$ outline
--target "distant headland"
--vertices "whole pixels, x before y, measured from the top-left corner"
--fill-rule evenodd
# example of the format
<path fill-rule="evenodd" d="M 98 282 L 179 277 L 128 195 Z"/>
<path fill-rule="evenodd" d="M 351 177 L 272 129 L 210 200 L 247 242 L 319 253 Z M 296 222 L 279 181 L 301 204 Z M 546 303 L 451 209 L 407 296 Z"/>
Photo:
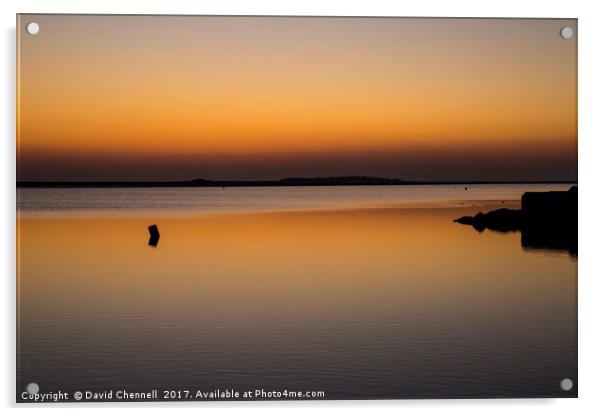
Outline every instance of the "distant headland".
<path fill-rule="evenodd" d="M 511 184 L 535 184 L 539 183 L 572 184 L 576 181 L 411 181 L 394 178 L 383 178 L 364 176 L 335 176 L 333 177 L 293 177 L 276 180 L 218 180 L 198 179 L 179 181 L 17 181 L 16 188 L 120 188 L 143 187 L 264 187 L 291 186 L 371 186 L 394 185 L 446 185 Z"/>

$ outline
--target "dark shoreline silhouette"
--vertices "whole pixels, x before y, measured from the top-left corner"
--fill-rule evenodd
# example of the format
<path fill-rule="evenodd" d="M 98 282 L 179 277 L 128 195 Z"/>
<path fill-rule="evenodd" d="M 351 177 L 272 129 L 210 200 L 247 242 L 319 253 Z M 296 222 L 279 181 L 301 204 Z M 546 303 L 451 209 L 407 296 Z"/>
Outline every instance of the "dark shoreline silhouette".
<path fill-rule="evenodd" d="M 577 186 L 573 186 L 567 191 L 531 192 L 524 193 L 521 199 L 521 209 L 515 210 L 503 208 L 486 213 L 480 212 L 474 216 L 466 216 L 453 220 L 461 224 L 472 225 L 477 231 L 481 232 L 486 229 L 501 232 L 521 231 L 521 246 L 526 250 L 533 249 L 568 251 L 571 255 L 576 256 L 578 251 L 578 193 Z"/>
<path fill-rule="evenodd" d="M 363 176 L 339 176 L 335 177 L 293 177 L 276 180 L 218 180 L 196 179 L 184 181 L 17 181 L 16 188 L 118 188 L 141 187 L 266 187 L 291 186 L 371 186 L 394 185 L 464 185 L 495 184 L 574 184 L 576 181 L 408 181 L 395 178 L 383 178 Z"/>

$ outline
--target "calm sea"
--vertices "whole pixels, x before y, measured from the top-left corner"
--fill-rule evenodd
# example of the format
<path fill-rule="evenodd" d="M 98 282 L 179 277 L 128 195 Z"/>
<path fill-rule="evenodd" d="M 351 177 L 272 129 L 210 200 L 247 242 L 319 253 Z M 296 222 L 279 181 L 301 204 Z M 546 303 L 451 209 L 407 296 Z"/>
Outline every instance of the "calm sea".
<path fill-rule="evenodd" d="M 429 208 L 435 206 L 455 206 L 475 201 L 492 201 L 519 200 L 523 192 L 530 191 L 566 190 L 569 185 L 524 184 L 526 185 L 443 185 L 421 186 L 351 186 L 329 187 L 261 187 L 219 188 L 100 188 L 78 189 L 36 189 L 20 188 L 17 193 L 17 209 L 21 212 L 68 212 L 79 211 L 92 213 L 102 211 L 120 211 L 126 213 L 136 213 L 147 212 L 154 214 L 159 211 L 203 213 L 201 212 L 263 211 L 335 208 L 352 208 L 393 204 L 397 206 L 412 206 Z"/>
<path fill-rule="evenodd" d="M 523 247 L 520 233 L 481 232 L 453 222 L 454 218 L 501 207 L 517 208 L 523 191 L 568 189 L 568 185 L 460 185 L 456 186 L 413 186 L 230 188 L 18 189 L 18 303 L 17 396 L 29 382 L 39 383 L 41 392 L 125 389 L 135 391 L 175 389 L 206 390 L 324 391 L 324 398 L 575 397 L 577 389 L 577 260 L 565 251 Z M 156 248 L 148 245 L 147 225 L 157 224 L 162 235 Z M 576 387 L 568 393 L 560 389 L 560 380 L 571 377 Z"/>

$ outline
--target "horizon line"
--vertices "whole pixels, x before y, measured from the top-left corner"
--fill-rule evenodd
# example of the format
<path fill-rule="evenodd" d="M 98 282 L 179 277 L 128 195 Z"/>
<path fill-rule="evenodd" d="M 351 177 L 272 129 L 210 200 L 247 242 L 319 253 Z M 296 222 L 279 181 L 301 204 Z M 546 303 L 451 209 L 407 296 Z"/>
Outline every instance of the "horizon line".
<path fill-rule="evenodd" d="M 579 180 L 481 180 L 405 180 L 397 178 L 389 178 L 362 176 L 332 176 L 328 177 L 289 177 L 278 179 L 225 180 L 216 180 L 200 178 L 185 180 L 118 180 L 114 181 L 98 180 L 61 180 L 57 181 L 21 180 L 16 181 L 16 188 L 53 187 L 57 188 L 66 187 L 230 187 L 313 186 L 346 186 L 421 185 L 502 184 L 576 184 Z"/>

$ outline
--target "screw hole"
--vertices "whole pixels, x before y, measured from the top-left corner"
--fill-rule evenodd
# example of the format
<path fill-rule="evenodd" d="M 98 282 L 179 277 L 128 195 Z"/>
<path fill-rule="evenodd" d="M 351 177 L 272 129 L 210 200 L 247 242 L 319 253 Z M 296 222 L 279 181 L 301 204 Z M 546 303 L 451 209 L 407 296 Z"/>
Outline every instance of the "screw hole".
<path fill-rule="evenodd" d="M 561 389 L 565 391 L 569 391 L 572 390 L 573 386 L 573 381 L 569 378 L 565 378 L 561 380 L 560 385 Z"/>
<path fill-rule="evenodd" d="M 37 383 L 29 383 L 28 385 L 27 383 L 26 389 L 27 393 L 32 394 L 36 394 L 40 391 L 39 386 Z"/>
<path fill-rule="evenodd" d="M 26 31 L 31 35 L 35 35 L 39 33 L 40 29 L 40 27 L 38 23 L 34 22 L 31 22 L 26 25 Z"/>
<path fill-rule="evenodd" d="M 560 34 L 563 39 L 569 39 L 573 37 L 573 30 L 571 27 L 567 26 L 563 27 L 562 27 L 560 31 Z"/>

